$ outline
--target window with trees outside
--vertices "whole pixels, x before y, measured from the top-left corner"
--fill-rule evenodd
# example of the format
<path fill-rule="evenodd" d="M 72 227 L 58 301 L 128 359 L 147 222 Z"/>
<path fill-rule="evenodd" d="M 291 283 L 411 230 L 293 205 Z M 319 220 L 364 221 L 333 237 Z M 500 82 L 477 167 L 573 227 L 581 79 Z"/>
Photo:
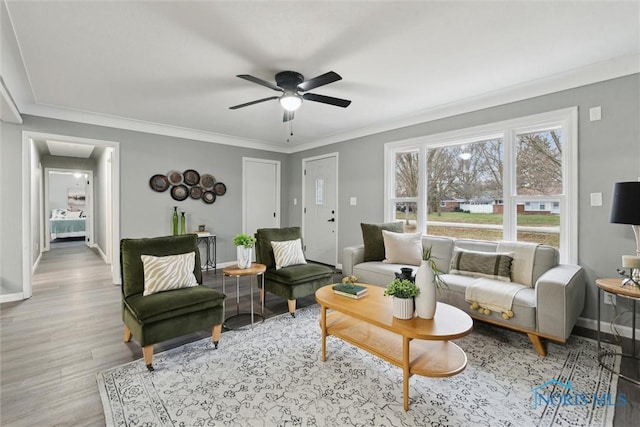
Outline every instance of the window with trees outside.
<path fill-rule="evenodd" d="M 577 107 L 452 132 L 385 144 L 385 221 L 404 221 L 406 232 L 423 232 L 428 234 L 472 239 L 521 241 L 532 242 L 553 246 L 559 249 L 561 262 L 577 262 Z"/>

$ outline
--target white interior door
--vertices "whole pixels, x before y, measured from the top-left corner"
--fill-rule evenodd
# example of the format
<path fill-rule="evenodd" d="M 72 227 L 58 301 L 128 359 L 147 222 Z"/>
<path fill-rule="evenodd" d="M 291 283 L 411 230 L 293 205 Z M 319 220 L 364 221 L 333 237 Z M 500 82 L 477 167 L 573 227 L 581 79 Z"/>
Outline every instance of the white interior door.
<path fill-rule="evenodd" d="M 304 241 L 306 248 L 305 254 L 307 259 L 326 264 L 335 266 L 337 259 L 337 227 L 338 223 L 337 208 L 337 152 L 323 157 L 303 160 L 303 190 L 303 215 Z"/>
<path fill-rule="evenodd" d="M 243 158 L 243 232 L 253 235 L 258 228 L 275 228 L 280 227 L 280 162 L 260 159 Z"/>

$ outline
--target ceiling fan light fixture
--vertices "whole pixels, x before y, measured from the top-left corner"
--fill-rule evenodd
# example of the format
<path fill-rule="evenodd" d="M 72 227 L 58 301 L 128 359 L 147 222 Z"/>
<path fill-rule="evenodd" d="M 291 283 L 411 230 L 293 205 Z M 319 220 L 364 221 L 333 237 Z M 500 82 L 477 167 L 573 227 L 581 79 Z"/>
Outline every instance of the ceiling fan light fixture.
<path fill-rule="evenodd" d="M 302 97 L 294 93 L 286 93 L 280 97 L 279 100 L 280 103 L 283 108 L 288 111 L 295 111 L 301 106 L 302 102 Z"/>

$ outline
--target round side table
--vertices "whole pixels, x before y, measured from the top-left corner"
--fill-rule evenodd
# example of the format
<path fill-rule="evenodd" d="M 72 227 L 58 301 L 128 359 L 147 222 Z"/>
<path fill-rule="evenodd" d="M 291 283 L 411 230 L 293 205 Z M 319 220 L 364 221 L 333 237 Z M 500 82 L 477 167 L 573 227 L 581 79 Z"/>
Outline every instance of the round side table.
<path fill-rule="evenodd" d="M 237 326 L 230 325 L 228 321 L 233 319 L 234 323 L 243 318 L 250 317 L 250 325 L 253 329 L 254 321 L 254 317 L 259 318 L 260 322 L 264 322 L 264 300 L 262 300 L 261 307 L 261 314 L 254 313 L 253 296 L 253 276 L 262 276 L 261 289 L 264 289 L 264 274 L 266 270 L 266 266 L 262 264 L 252 263 L 250 267 L 245 269 L 241 269 L 236 265 L 230 266 L 223 269 L 223 277 L 222 290 L 225 294 L 225 279 L 227 276 L 236 278 L 236 314 L 226 318 L 224 322 L 224 327 L 231 330 L 236 329 L 240 329 L 248 325 L 245 324 L 241 324 Z M 239 296 L 240 282 L 240 278 L 240 277 L 249 276 L 250 292 L 250 312 L 246 313 L 240 313 L 239 304 L 240 300 Z"/>
<path fill-rule="evenodd" d="M 619 356 L 629 358 L 636 360 L 640 360 L 640 356 L 636 351 L 636 304 L 640 297 L 640 289 L 632 285 L 621 286 L 621 279 L 607 278 L 605 279 L 596 279 L 596 285 L 598 289 L 597 320 L 597 332 L 598 360 L 600 365 L 621 378 L 626 380 L 636 385 L 640 385 L 640 378 L 632 378 L 614 370 L 613 368 L 604 363 L 603 359 L 608 356 Z M 615 295 L 618 297 L 623 297 L 632 300 L 633 312 L 631 353 L 616 352 L 608 350 L 601 350 L 600 339 L 601 303 L 601 296 L 604 291 Z"/>

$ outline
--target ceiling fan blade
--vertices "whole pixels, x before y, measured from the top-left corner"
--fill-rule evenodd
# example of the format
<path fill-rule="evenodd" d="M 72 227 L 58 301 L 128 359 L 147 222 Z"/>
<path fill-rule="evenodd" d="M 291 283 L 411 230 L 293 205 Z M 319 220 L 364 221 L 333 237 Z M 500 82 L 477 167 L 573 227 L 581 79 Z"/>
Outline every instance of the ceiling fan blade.
<path fill-rule="evenodd" d="M 306 100 L 318 102 L 328 104 L 345 108 L 349 106 L 352 101 L 344 99 L 309 93 L 305 93 L 307 94 L 302 95 L 303 99 Z"/>
<path fill-rule="evenodd" d="M 276 96 L 271 96 L 273 97 L 269 97 L 249 102 L 230 107 L 229 108 L 233 110 L 245 107 L 259 103 L 271 100 L 277 99 L 280 97 Z"/>
<path fill-rule="evenodd" d="M 307 91 L 342 79 L 342 77 L 336 73 L 331 71 L 324 74 L 300 83 L 297 87 L 299 91 Z"/>
<path fill-rule="evenodd" d="M 285 110 L 284 113 L 283 118 L 283 122 L 287 122 L 293 120 L 294 118 L 294 111 L 289 111 Z"/>
<path fill-rule="evenodd" d="M 276 91 L 282 92 L 284 90 L 283 89 L 277 86 L 272 83 L 266 81 L 250 75 L 244 74 L 242 75 L 237 75 L 237 77 L 241 78 L 254 83 L 267 87 Z"/>

